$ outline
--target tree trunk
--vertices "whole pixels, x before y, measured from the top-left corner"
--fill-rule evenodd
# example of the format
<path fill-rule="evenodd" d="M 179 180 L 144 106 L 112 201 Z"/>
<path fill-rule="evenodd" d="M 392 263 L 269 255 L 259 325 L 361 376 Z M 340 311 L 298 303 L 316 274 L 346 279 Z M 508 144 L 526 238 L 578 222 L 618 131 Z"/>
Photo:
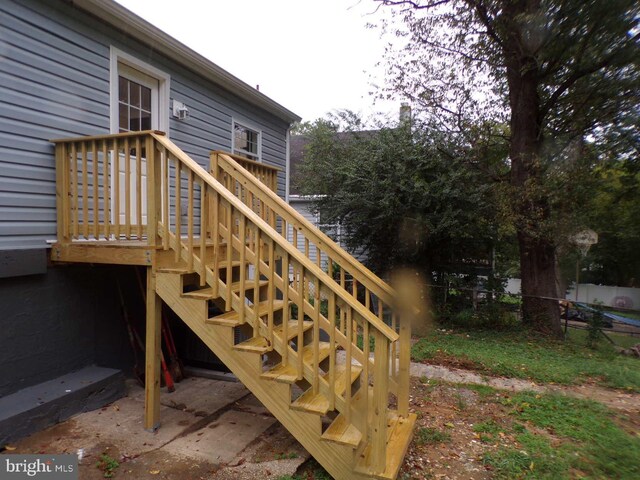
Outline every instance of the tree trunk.
<path fill-rule="evenodd" d="M 560 338 L 564 335 L 561 326 L 560 311 L 558 301 L 558 285 L 556 279 L 556 250 L 554 245 L 545 239 L 533 238 L 525 232 L 519 232 L 518 237 L 520 250 L 521 286 L 523 297 L 523 322 L 537 331 Z"/>
<path fill-rule="evenodd" d="M 520 259 L 523 301 L 523 321 L 534 329 L 543 333 L 561 337 L 562 333 L 559 307 L 557 302 L 558 290 L 556 279 L 556 247 L 543 226 L 550 216 L 550 209 L 546 197 L 536 193 L 536 186 L 542 180 L 543 170 L 540 155 L 543 137 L 541 129 L 538 67 L 534 58 L 527 56 L 526 50 L 517 45 L 513 45 L 513 49 L 505 52 L 511 112 L 511 141 L 509 154 L 511 162 L 511 176 L 510 181 L 513 188 L 513 204 L 520 255 Z M 518 38 L 517 21 L 510 24 L 515 30 L 512 38 Z M 514 14 L 513 19 L 521 12 L 509 12 Z"/>

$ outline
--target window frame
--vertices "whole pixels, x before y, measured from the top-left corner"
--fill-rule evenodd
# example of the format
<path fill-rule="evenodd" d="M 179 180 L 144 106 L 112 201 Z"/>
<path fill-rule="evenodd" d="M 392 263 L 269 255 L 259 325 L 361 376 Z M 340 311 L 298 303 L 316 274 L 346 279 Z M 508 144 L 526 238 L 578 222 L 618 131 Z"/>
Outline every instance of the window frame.
<path fill-rule="evenodd" d="M 121 75 L 134 81 L 141 84 L 140 79 L 132 78 L 132 73 L 127 74 L 126 70 L 132 69 L 157 81 L 157 114 L 152 116 L 151 129 L 163 131 L 169 138 L 169 111 L 170 89 L 170 76 L 166 73 L 139 59 L 112 46 L 110 48 L 110 130 L 112 134 L 119 133 L 119 76 Z M 152 105 L 152 112 L 155 113 L 154 109 L 156 105 Z M 121 73 L 121 67 L 126 71 Z"/>
<path fill-rule="evenodd" d="M 262 130 L 250 122 L 247 121 L 234 119 L 232 119 L 231 138 L 231 149 L 233 154 L 242 156 L 247 158 L 248 160 L 262 163 L 262 140 L 263 134 Z M 236 140 L 235 131 L 238 126 L 250 131 L 257 133 L 257 153 L 252 152 L 237 148 L 235 144 Z M 252 157 L 258 157 L 256 158 L 250 158 Z"/>

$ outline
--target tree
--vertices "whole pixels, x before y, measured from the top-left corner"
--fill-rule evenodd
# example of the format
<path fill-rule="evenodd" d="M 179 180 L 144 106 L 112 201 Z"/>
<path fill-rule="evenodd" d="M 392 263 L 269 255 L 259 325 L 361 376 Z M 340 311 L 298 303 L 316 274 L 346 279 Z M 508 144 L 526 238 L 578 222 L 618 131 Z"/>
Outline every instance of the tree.
<path fill-rule="evenodd" d="M 437 120 L 442 131 L 461 136 L 474 124 L 508 122 L 509 159 L 508 204 L 519 247 L 524 321 L 537 330 L 558 336 L 562 334 L 557 302 L 551 299 L 559 297 L 557 278 L 557 250 L 563 235 L 558 236 L 556 210 L 564 208 L 551 197 L 550 181 L 563 166 L 579 160 L 588 143 L 602 141 L 600 148 L 606 148 L 606 139 L 616 135 L 625 137 L 638 124 L 628 118 L 636 118 L 640 81 L 639 28 L 640 6 L 636 0 L 436 0 L 399 1 L 378 0 L 381 5 L 399 6 L 400 27 L 388 22 L 385 26 L 403 39 L 406 46 L 401 51 L 389 50 L 388 59 L 389 94 L 405 96 L 422 107 L 426 115 Z"/>
<path fill-rule="evenodd" d="M 498 235 L 495 220 L 495 193 L 480 163 L 487 164 L 506 157 L 505 143 L 491 147 L 478 143 L 474 148 L 453 144 L 451 140 L 422 128 L 412 130 L 406 126 L 380 126 L 374 130 L 362 130 L 362 121 L 349 113 L 332 119 L 319 120 L 306 126 L 304 132 L 308 140 L 303 162 L 295 181 L 303 193 L 318 195 L 316 206 L 320 211 L 323 223 L 341 223 L 347 245 L 352 249 L 365 251 L 369 268 L 383 275 L 397 267 L 410 266 L 441 284 L 448 273 L 472 273 L 479 264 L 488 266 Z M 482 160 L 473 160 L 477 154 Z"/>

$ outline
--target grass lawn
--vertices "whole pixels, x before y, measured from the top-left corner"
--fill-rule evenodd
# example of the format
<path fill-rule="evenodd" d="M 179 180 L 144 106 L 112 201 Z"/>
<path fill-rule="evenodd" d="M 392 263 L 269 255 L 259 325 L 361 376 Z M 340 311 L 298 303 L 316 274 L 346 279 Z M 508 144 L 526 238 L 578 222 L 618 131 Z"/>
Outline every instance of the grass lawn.
<path fill-rule="evenodd" d="M 512 446 L 503 446 L 484 455 L 483 462 L 494 470 L 496 478 L 539 478 L 543 479 L 584 478 L 607 478 L 630 479 L 640 478 L 640 437 L 631 435 L 618 425 L 615 414 L 597 402 L 581 400 L 559 395 L 543 395 L 525 392 L 504 398 L 501 402 L 507 409 L 511 422 L 493 422 L 490 429 L 493 435 L 503 432 L 511 433 L 515 438 L 516 444 Z"/>
<path fill-rule="evenodd" d="M 483 331 L 454 332 L 438 330 L 418 341 L 412 348 L 412 357 L 414 361 L 438 364 L 454 364 L 460 360 L 465 368 L 471 368 L 487 374 L 527 379 L 543 383 L 573 384 L 593 380 L 602 385 L 616 388 L 640 391 L 640 360 L 618 354 L 609 343 L 602 339 L 595 349 L 589 348 L 586 341 L 586 331 L 570 330 L 569 339 L 565 342 L 555 341 L 522 331 L 509 331 L 505 332 Z M 636 337 L 630 343 L 639 343 Z"/>

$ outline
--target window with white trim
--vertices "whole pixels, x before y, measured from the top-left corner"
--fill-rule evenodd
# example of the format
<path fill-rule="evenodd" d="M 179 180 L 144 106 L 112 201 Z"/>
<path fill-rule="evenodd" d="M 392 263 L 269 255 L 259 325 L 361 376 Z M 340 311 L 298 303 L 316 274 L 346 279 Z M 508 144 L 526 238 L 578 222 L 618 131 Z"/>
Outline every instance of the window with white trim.
<path fill-rule="evenodd" d="M 233 153 L 247 158 L 254 161 L 261 161 L 260 154 L 261 132 L 257 130 L 248 127 L 240 123 L 234 123 L 233 142 Z"/>
<path fill-rule="evenodd" d="M 122 75 L 119 75 L 118 79 L 119 83 L 119 99 L 118 103 L 119 127 L 119 132 L 150 130 L 152 127 L 152 87 L 144 85 Z"/>

